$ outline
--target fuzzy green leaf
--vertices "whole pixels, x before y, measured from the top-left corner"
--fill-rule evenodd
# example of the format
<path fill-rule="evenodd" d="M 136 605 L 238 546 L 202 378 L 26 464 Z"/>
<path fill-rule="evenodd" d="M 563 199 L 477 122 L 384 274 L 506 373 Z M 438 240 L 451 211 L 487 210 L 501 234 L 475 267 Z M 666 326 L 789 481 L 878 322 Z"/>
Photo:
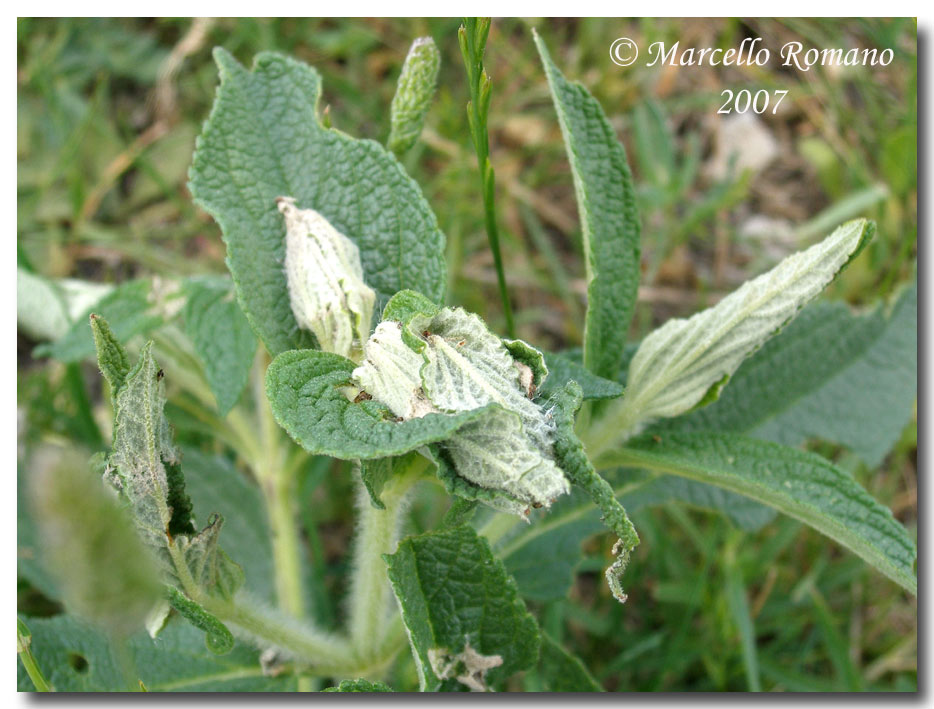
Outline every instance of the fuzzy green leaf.
<path fill-rule="evenodd" d="M 59 454 L 44 448 L 35 456 L 29 484 L 32 514 L 38 525 L 41 560 L 54 575 L 66 606 L 72 611 L 106 631 L 122 637 L 144 627 L 146 617 L 159 600 L 159 569 L 154 553 L 146 548 L 135 531 L 133 521 L 122 504 L 88 468 L 85 460 L 76 453 Z"/>
<path fill-rule="evenodd" d="M 256 351 L 257 342 L 247 320 L 235 299 L 230 282 L 225 279 L 199 279 L 190 281 L 186 287 L 188 298 L 183 314 L 187 334 L 193 343 L 204 368 L 206 377 L 216 400 L 219 413 L 225 416 L 238 400 L 246 384 Z"/>
<path fill-rule="evenodd" d="M 653 430 L 731 431 L 794 446 L 814 437 L 841 443 L 856 452 L 870 467 L 877 467 L 909 423 L 917 393 L 917 282 L 913 282 L 902 291 L 890 309 L 881 306 L 864 314 L 855 314 L 843 303 L 818 303 L 806 308 L 783 332 L 768 342 L 737 370 L 730 384 L 716 404 L 657 426 Z"/>
<path fill-rule="evenodd" d="M 113 449 L 105 476 L 128 500 L 140 532 L 146 542 L 155 548 L 163 548 L 166 542 L 166 533 L 172 520 L 172 511 L 168 504 L 169 488 L 166 465 L 178 464 L 179 459 L 173 440 L 171 429 L 163 413 L 165 398 L 161 372 L 152 355 L 151 341 L 143 349 L 136 364 L 116 396 Z"/>
<path fill-rule="evenodd" d="M 236 558 L 245 576 L 245 584 L 250 593 L 270 603 L 276 598 L 269 526 L 263 497 L 257 485 L 246 477 L 225 456 L 208 454 L 194 448 L 182 446 L 187 489 L 196 509 L 209 510 L 223 516 L 224 520 L 223 530 L 224 546 L 236 550 Z"/>
<path fill-rule="evenodd" d="M 215 654 L 222 655 L 231 651 L 235 643 L 233 636 L 224 624 L 194 601 L 184 595 L 174 587 L 168 587 L 167 594 L 170 605 L 195 627 L 204 632 L 206 647 Z"/>
<path fill-rule="evenodd" d="M 413 42 L 405 59 L 391 106 L 391 129 L 387 144 L 390 150 L 400 155 L 412 147 L 419 137 L 434 94 L 441 61 L 440 53 L 431 37 L 420 37 Z"/>
<path fill-rule="evenodd" d="M 626 597 L 622 590 L 620 579 L 628 561 L 631 552 L 639 542 L 639 538 L 625 510 L 617 499 L 611 486 L 595 470 L 574 431 L 574 417 L 582 402 L 581 387 L 571 380 L 555 398 L 554 418 L 556 430 L 554 445 L 555 455 L 568 478 L 573 484 L 586 492 L 601 511 L 603 523 L 620 536 L 613 550 L 617 560 L 606 570 L 606 576 L 610 589 L 617 600 L 624 602 Z"/>
<path fill-rule="evenodd" d="M 346 459 L 366 459 L 400 455 L 432 442 L 444 440 L 465 424 L 478 418 L 488 411 L 487 407 L 457 414 L 429 414 L 420 418 L 397 422 L 387 409 L 375 401 L 351 402 L 341 389 L 350 385 L 355 363 L 338 355 L 310 350 L 299 350 L 282 353 L 269 366 L 266 377 L 267 392 L 275 418 L 294 440 L 310 452 Z"/>
<path fill-rule="evenodd" d="M 528 668 L 537 660 L 540 640 L 537 624 L 518 595 L 515 584 L 498 560 L 494 559 L 486 540 L 478 536 L 472 528 L 465 525 L 404 539 L 394 554 L 385 556 L 390 580 L 407 628 L 423 691 L 476 689 L 480 690 L 497 686 L 516 671 Z"/>
<path fill-rule="evenodd" d="M 129 358 L 124 347 L 114 334 L 106 320 L 97 314 L 90 314 L 90 323 L 99 367 L 103 376 L 108 382 L 111 388 L 111 395 L 114 400 L 122 387 L 130 370 Z"/>
<path fill-rule="evenodd" d="M 726 381 L 750 354 L 761 346 L 792 319 L 805 304 L 819 294 L 862 249 L 874 234 L 874 225 L 866 220 L 854 220 L 843 225 L 820 243 L 786 258 L 771 270 L 747 282 L 714 306 L 686 319 L 673 318 L 644 339 L 629 366 L 625 398 L 608 414 L 604 429 L 630 431 L 641 422 L 658 417 L 672 417 L 687 412 L 704 401 L 714 399 Z"/>
<path fill-rule="evenodd" d="M 597 376 L 570 357 L 561 354 L 545 353 L 544 357 L 548 372 L 548 377 L 537 395 L 544 399 L 559 393 L 570 380 L 575 381 L 581 386 L 583 400 L 615 398 L 623 394 L 624 388 L 620 383 Z"/>
<path fill-rule="evenodd" d="M 581 84 L 568 82 L 554 64 L 542 39 L 535 32 L 534 37 L 547 77 L 570 161 L 581 222 L 588 287 L 588 305 L 585 322 L 584 365 L 593 374 L 614 380 L 618 372 L 637 295 L 640 272 L 640 224 L 632 178 L 624 150 L 599 104 Z"/>
<path fill-rule="evenodd" d="M 146 280 L 133 280 L 122 284 L 106 295 L 82 316 L 74 321 L 64 336 L 52 344 L 42 345 L 36 349 L 36 356 L 50 356 L 62 362 L 75 362 L 93 356 L 95 352 L 95 341 L 88 326 L 89 317 L 93 313 L 107 320 L 114 339 L 120 342 L 126 342 L 134 336 L 148 332 L 162 323 L 162 317 L 151 312 L 153 305 L 150 301 L 151 283 Z"/>
<path fill-rule="evenodd" d="M 323 692 L 359 693 L 393 692 L 393 689 L 381 681 L 371 681 L 363 679 L 355 679 L 353 680 L 341 680 L 337 686 L 324 689 Z"/>
<path fill-rule="evenodd" d="M 820 456 L 777 444 L 725 433 L 669 433 L 662 436 L 647 435 L 627 442 L 626 447 L 607 455 L 605 459 L 620 464 L 644 467 L 702 481 L 751 497 L 811 526 L 840 543 L 911 592 L 916 594 L 917 584 L 914 568 L 917 551 L 905 528 L 894 519 L 891 512 L 877 502 L 847 473 Z"/>
<path fill-rule="evenodd" d="M 440 301 L 445 291 L 444 236 L 419 188 L 388 150 L 370 140 L 358 140 L 321 124 L 316 113 L 322 87 L 318 73 L 307 65 L 274 53 L 260 53 L 249 72 L 220 47 L 213 52 L 220 71 L 221 83 L 211 115 L 198 141 L 190 176 L 190 189 L 197 203 L 212 215 L 220 225 L 228 249 L 227 262 L 233 276 L 240 302 L 250 323 L 272 354 L 313 344 L 310 334 L 296 328 L 282 266 L 285 249 L 285 226 L 275 204 L 276 197 L 291 195 L 302 208 L 315 209 L 359 247 L 366 282 L 384 301 L 403 288 L 414 288 Z"/>

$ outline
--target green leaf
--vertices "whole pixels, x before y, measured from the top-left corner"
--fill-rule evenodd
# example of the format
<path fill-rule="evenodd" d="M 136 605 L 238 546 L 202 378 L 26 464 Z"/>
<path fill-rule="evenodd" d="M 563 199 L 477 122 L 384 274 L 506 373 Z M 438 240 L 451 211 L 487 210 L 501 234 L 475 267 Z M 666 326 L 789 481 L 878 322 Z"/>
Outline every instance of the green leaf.
<path fill-rule="evenodd" d="M 270 538 L 270 532 L 264 499 L 257 485 L 248 479 L 223 456 L 208 454 L 193 448 L 183 446 L 182 450 L 187 488 L 196 509 L 221 514 L 224 519 L 223 535 L 225 547 L 236 551 L 236 557 L 245 575 L 245 583 L 251 594 L 267 602 L 275 601 L 275 587 Z"/>
<path fill-rule="evenodd" d="M 391 129 L 387 144 L 390 150 L 399 155 L 405 152 L 414 145 L 420 134 L 434 94 L 441 61 L 440 53 L 431 37 L 422 37 L 414 40 L 405 59 L 391 106 Z"/>
<path fill-rule="evenodd" d="M 539 635 L 536 622 L 518 595 L 515 584 L 498 560 L 494 559 L 486 541 L 465 525 L 403 539 L 394 555 L 385 555 L 389 577 L 407 628 L 423 691 L 477 689 L 497 686 L 515 672 L 529 668 L 538 659 Z"/>
<path fill-rule="evenodd" d="M 913 566 L 917 555 L 915 546 L 904 527 L 894 519 L 891 512 L 877 502 L 848 474 L 820 456 L 777 444 L 725 433 L 670 433 L 663 436 L 643 436 L 628 442 L 626 447 L 607 455 L 607 459 L 619 464 L 646 467 L 705 482 L 751 497 L 811 526 L 840 543 L 911 592 L 916 594 L 917 584 Z"/>
<path fill-rule="evenodd" d="M 796 447 L 813 436 L 843 444 L 855 452 L 871 467 L 877 467 L 909 423 L 917 393 L 917 282 L 913 282 L 902 291 L 890 309 L 880 306 L 865 314 L 855 314 L 843 303 L 817 303 L 805 309 L 783 332 L 768 342 L 737 370 L 729 387 L 715 404 L 652 429 L 735 431 Z"/>
<path fill-rule="evenodd" d="M 163 413 L 165 398 L 161 372 L 152 355 L 152 342 L 145 345 L 133 370 L 128 374 L 124 385 L 116 395 L 113 449 L 105 476 L 128 500 L 140 532 L 147 543 L 156 548 L 164 548 L 166 541 L 166 533 L 172 521 L 172 511 L 168 505 L 169 487 L 165 466 L 179 463 L 178 454 L 173 442 L 171 429 Z"/>
<path fill-rule="evenodd" d="M 38 451 L 32 461 L 29 489 L 33 515 L 39 530 L 41 560 L 53 574 L 67 608 L 106 631 L 122 637 L 142 628 L 151 609 L 158 603 L 160 595 L 159 568 L 155 557 L 135 532 L 133 521 L 122 504 L 105 486 L 99 477 L 91 473 L 83 456 L 75 452 L 58 452 L 51 448 Z"/>
<path fill-rule="evenodd" d="M 204 368 L 206 377 L 216 400 L 219 413 L 224 417 L 239 399 L 246 384 L 256 351 L 257 342 L 247 320 L 235 299 L 230 282 L 225 279 L 200 279 L 189 281 L 186 287 L 188 296 L 183 315 L 187 334 L 193 343 Z"/>
<path fill-rule="evenodd" d="M 385 505 L 379 497 L 388 480 L 399 471 L 406 470 L 410 467 L 419 454 L 414 451 L 401 456 L 361 461 L 360 467 L 361 478 L 368 493 L 373 507 L 377 509 L 385 509 Z"/>
<path fill-rule="evenodd" d="M 550 692 L 600 692 L 605 691 L 593 677 L 578 657 L 572 655 L 543 631 L 542 635 L 540 671 L 544 682 L 544 690 Z"/>
<path fill-rule="evenodd" d="M 259 652 L 240 643 L 229 654 L 218 656 L 206 650 L 203 633 L 187 623 L 171 622 L 155 641 L 144 632 L 135 635 L 128 641 L 128 648 L 137 672 L 130 678 L 133 686 L 128 686 L 120 671 L 118 660 L 107 638 L 92 627 L 68 615 L 59 615 L 49 618 L 28 618 L 33 637 L 31 647 L 50 682 L 57 691 L 124 691 L 138 689 L 138 680 L 142 680 L 149 691 L 296 691 L 295 677 L 287 674 L 274 677 L 265 675 L 259 660 Z M 33 686 L 18 662 L 17 686 L 20 691 L 30 691 Z"/>
<path fill-rule="evenodd" d="M 429 414 L 420 418 L 398 422 L 382 404 L 369 400 L 353 403 L 340 389 L 350 385 L 355 363 L 338 355 L 310 350 L 297 350 L 280 354 L 267 369 L 266 387 L 274 417 L 294 440 L 310 452 L 345 459 L 369 459 L 403 454 L 427 444 L 445 439 L 465 424 L 481 417 L 489 407 L 457 414 Z"/>
<path fill-rule="evenodd" d="M 341 680 L 337 686 L 324 689 L 323 692 L 360 693 L 389 692 L 393 692 L 393 689 L 381 681 L 376 681 L 372 682 L 364 679 L 355 679 L 353 680 Z"/>
<path fill-rule="evenodd" d="M 581 387 L 572 381 L 556 396 L 553 414 L 556 427 L 554 445 L 555 456 L 571 482 L 586 492 L 603 514 L 603 522 L 618 535 L 619 539 L 612 550 L 617 556 L 616 561 L 606 570 L 606 577 L 613 596 L 623 603 L 627 597 L 623 592 L 620 579 L 624 571 L 631 552 L 639 542 L 638 536 L 622 505 L 618 502 L 611 487 L 595 470 L 574 431 L 574 417 L 582 402 Z"/>
<path fill-rule="evenodd" d="M 114 400 L 122 387 L 130 370 L 130 363 L 126 350 L 111 329 L 108 322 L 99 315 L 90 314 L 90 324 L 99 367 L 102 374 L 111 387 L 111 396 Z"/>
<path fill-rule="evenodd" d="M 95 355 L 95 343 L 88 322 L 92 313 L 107 320 L 115 340 L 124 343 L 134 336 L 151 331 L 162 323 L 162 317 L 150 312 L 153 306 L 150 300 L 151 283 L 146 280 L 133 280 L 122 284 L 101 299 L 81 317 L 76 319 L 65 334 L 56 342 L 36 347 L 35 356 L 49 356 L 63 362 L 76 362 Z"/>
<path fill-rule="evenodd" d="M 554 64 L 542 39 L 534 32 L 534 39 L 541 57 L 564 138 L 573 176 L 582 228 L 588 288 L 588 305 L 585 323 L 584 350 L 584 365 L 592 373 L 608 379 L 616 379 L 637 295 L 640 272 L 640 224 L 632 178 L 624 150 L 599 104 L 582 85 L 567 81 Z"/>
<path fill-rule="evenodd" d="M 190 174 L 190 189 L 196 201 L 218 221 L 228 248 L 227 259 L 244 313 L 272 354 L 312 345 L 311 335 L 296 328 L 282 266 L 285 248 L 285 226 L 274 201 L 281 196 L 293 196 L 301 207 L 315 209 L 359 247 L 366 282 L 385 300 L 401 289 L 413 288 L 440 302 L 445 290 L 444 237 L 418 186 L 386 149 L 371 140 L 359 140 L 321 125 L 316 114 L 322 86 L 318 72 L 304 64 L 273 53 L 259 53 L 250 72 L 219 47 L 213 54 L 219 67 L 221 82 L 212 112 L 199 139 Z"/>
<path fill-rule="evenodd" d="M 172 587 L 167 587 L 167 595 L 170 605 L 195 627 L 205 633 L 205 645 L 214 654 L 222 655 L 231 651 L 235 643 L 234 639 L 228 628 L 219 620 L 194 601 Z"/>
<path fill-rule="evenodd" d="M 620 403 L 607 413 L 603 428 L 607 439 L 613 438 L 613 432 L 630 431 L 642 421 L 658 417 L 673 417 L 690 410 L 704 400 L 715 398 L 719 390 L 745 359 L 792 319 L 803 305 L 820 293 L 864 246 L 874 233 L 874 224 L 865 220 L 854 220 L 840 227 L 823 241 L 804 251 L 792 254 L 768 272 L 746 283 L 717 304 L 687 319 L 672 319 L 644 339 L 629 366 L 626 395 Z M 604 436 L 597 433 L 598 447 L 604 444 Z"/>
<path fill-rule="evenodd" d="M 544 353 L 544 357 L 548 372 L 548 376 L 538 395 L 544 399 L 557 394 L 571 380 L 576 381 L 581 388 L 583 400 L 600 399 L 610 399 L 615 398 L 623 394 L 625 388 L 617 382 L 597 376 L 589 371 L 582 365 L 571 358 L 562 354 Z"/>
<path fill-rule="evenodd" d="M 219 546 L 219 537 L 224 521 L 221 515 L 212 513 L 206 526 L 197 534 L 176 536 L 172 542 L 181 550 L 192 577 L 201 588 L 210 594 L 229 601 L 243 584 L 245 579 L 243 570 L 237 563 L 233 562 Z"/>

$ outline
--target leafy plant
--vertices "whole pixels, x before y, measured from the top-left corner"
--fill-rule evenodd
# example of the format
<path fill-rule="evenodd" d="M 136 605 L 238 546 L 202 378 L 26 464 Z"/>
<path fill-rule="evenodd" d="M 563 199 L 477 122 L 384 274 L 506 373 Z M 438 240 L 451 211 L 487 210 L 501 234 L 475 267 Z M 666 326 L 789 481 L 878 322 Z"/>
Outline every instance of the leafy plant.
<path fill-rule="evenodd" d="M 906 286 L 893 303 L 859 315 L 838 304 L 810 303 L 872 240 L 875 225 L 863 219 L 852 220 L 691 318 L 670 320 L 636 344 L 627 342 L 640 276 L 640 221 L 625 152 L 597 101 L 582 85 L 566 80 L 538 35 L 534 37 L 568 153 L 581 220 L 588 296 L 582 351 L 553 354 L 493 331 L 478 314 L 445 305 L 444 237 L 426 198 L 398 160 L 418 140 L 438 75 L 438 51 L 430 40 L 415 40 L 392 107 L 389 146 L 351 137 L 321 119 L 321 79 L 313 68 L 282 55 L 262 52 L 248 70 L 223 49 L 214 50 L 222 81 L 189 171 L 192 196 L 222 227 L 231 279 L 198 277 L 168 287 L 135 280 L 105 295 L 45 352 L 69 363 L 95 352 L 113 404 L 112 449 L 92 460 L 101 485 L 71 456 L 53 456 L 29 488 L 37 536 L 58 552 L 27 572 L 70 612 L 53 618 L 19 620 L 20 688 L 71 690 L 185 690 L 482 691 L 510 688 L 521 671 L 549 691 L 595 691 L 601 688 L 585 665 L 546 630 L 534 603 L 566 596 L 584 539 L 608 528 L 617 540 L 604 564 L 608 590 L 623 603 L 625 570 L 640 537 L 626 511 L 668 499 L 720 510 L 745 529 L 767 524 L 776 510 L 823 533 L 914 594 L 916 547 L 906 529 L 846 471 L 827 458 L 795 447 L 812 437 L 842 443 L 873 465 L 890 449 L 910 414 L 915 394 L 916 286 Z M 354 478 L 357 520 L 343 624 L 336 628 L 318 568 L 303 569 L 301 527 L 315 546 L 318 526 L 303 491 L 329 469 Z M 484 212 L 510 332 L 513 327 L 499 247 L 487 126 L 491 84 L 482 63 L 490 21 L 470 20 L 459 35 L 470 90 L 469 126 L 480 169 Z M 405 518 L 415 490 L 435 484 L 451 501 L 430 529 L 411 530 Z M 173 431 L 166 410 L 165 382 L 182 389 L 177 412 L 192 430 Z M 749 612 L 733 563 L 728 569 L 729 602 L 739 615 Z M 223 451 L 213 456 L 186 445 L 192 435 Z M 129 338 L 146 332 L 154 337 L 136 352 Z M 231 458 L 259 484 L 250 486 Z"/>

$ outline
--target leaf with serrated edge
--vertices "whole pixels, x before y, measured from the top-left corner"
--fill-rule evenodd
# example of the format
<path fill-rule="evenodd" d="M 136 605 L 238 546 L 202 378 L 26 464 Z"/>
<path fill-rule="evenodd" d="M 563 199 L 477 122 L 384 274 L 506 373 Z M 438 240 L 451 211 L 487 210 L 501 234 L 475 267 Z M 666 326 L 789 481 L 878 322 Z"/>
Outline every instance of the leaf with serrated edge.
<path fill-rule="evenodd" d="M 574 417 L 582 402 L 581 386 L 571 380 L 556 397 L 553 412 L 556 428 L 554 448 L 556 457 L 571 482 L 586 492 L 603 514 L 602 521 L 620 537 L 612 549 L 617 559 L 606 571 L 605 575 L 610 589 L 616 599 L 622 603 L 627 599 L 621 585 L 621 579 L 631 552 L 639 542 L 639 538 L 625 510 L 616 498 L 612 488 L 595 470 L 574 431 Z"/>
<path fill-rule="evenodd" d="M 220 47 L 213 52 L 220 71 L 221 83 L 212 112 L 199 139 L 190 175 L 190 189 L 197 203 L 212 215 L 220 225 L 228 250 L 227 259 L 245 315 L 272 354 L 311 345 L 312 337 L 295 326 L 283 267 L 285 227 L 274 203 L 278 196 L 292 196 L 304 208 L 315 209 L 359 247 L 365 279 L 384 301 L 403 288 L 414 288 L 440 302 L 445 290 L 444 237 L 421 191 L 389 151 L 374 141 L 354 139 L 340 131 L 325 128 L 316 117 L 321 85 L 319 74 L 309 66 L 277 54 L 260 53 L 250 72 Z"/>
<path fill-rule="evenodd" d="M 647 468 L 699 480 L 751 497 L 811 526 L 840 543 L 911 592 L 916 594 L 917 584 L 914 569 L 916 549 L 905 528 L 896 521 L 889 510 L 877 502 L 847 473 L 820 456 L 777 444 L 732 434 L 731 433 L 669 433 L 662 436 L 647 435 L 628 441 L 625 447 L 608 454 L 600 461 Z"/>
<path fill-rule="evenodd" d="M 266 377 L 267 392 L 275 418 L 294 440 L 310 452 L 345 459 L 370 459 L 403 454 L 432 442 L 443 440 L 467 422 L 480 418 L 487 409 L 480 409 L 455 415 L 433 414 L 406 421 L 396 421 L 385 407 L 375 401 L 352 402 L 341 389 L 352 384 L 351 375 L 357 364 L 338 355 L 310 350 L 298 350 L 282 353 L 269 366 Z"/>
<path fill-rule="evenodd" d="M 570 161 L 581 222 L 586 264 L 588 305 L 585 322 L 584 349 L 584 365 L 589 371 L 604 378 L 616 379 L 637 295 L 640 272 L 640 224 L 632 178 L 624 150 L 599 104 L 581 84 L 568 82 L 554 64 L 542 39 L 532 31 L 546 74 Z"/>
<path fill-rule="evenodd" d="M 158 367 L 152 355 L 152 342 L 145 345 L 133 370 L 128 374 L 124 385 L 117 394 L 115 405 L 115 423 L 113 449 L 105 477 L 128 499 L 140 532 L 147 543 L 157 548 L 164 547 L 172 514 L 167 502 L 169 490 L 165 467 L 166 462 L 178 463 L 178 455 L 173 442 L 170 426 L 163 413 L 165 394 Z"/>
<path fill-rule="evenodd" d="M 544 353 L 544 357 L 548 372 L 548 377 L 538 394 L 543 400 L 558 393 L 568 381 L 575 380 L 581 387 L 583 400 L 602 399 L 613 399 L 623 394 L 625 388 L 617 382 L 597 376 L 569 357 L 560 354 Z"/>
<path fill-rule="evenodd" d="M 234 298 L 231 281 L 225 279 L 198 279 L 185 284 L 188 297 L 184 310 L 186 332 L 194 345 L 203 366 L 220 414 L 225 416 L 238 400 L 246 384 L 256 351 L 257 342 L 246 318 Z"/>
<path fill-rule="evenodd" d="M 515 584 L 498 560 L 494 559 L 487 542 L 467 525 L 405 538 L 393 555 L 385 555 L 390 580 L 402 613 L 416 662 L 422 691 L 495 687 L 517 671 L 529 668 L 538 658 L 539 632 L 535 621 L 518 595 Z"/>
<path fill-rule="evenodd" d="M 800 308 L 821 292 L 870 239 L 875 227 L 867 220 L 854 220 L 840 227 L 822 242 L 788 257 L 767 273 L 749 281 L 715 305 L 687 319 L 672 319 L 644 339 L 629 367 L 626 393 L 619 405 L 608 412 L 605 426 L 629 431 L 641 422 L 658 417 L 673 417 L 688 411 L 704 399 L 713 386 L 721 386 L 725 377 L 730 377 L 747 356 L 757 349 L 795 316 Z"/>
<path fill-rule="evenodd" d="M 738 369 L 730 384 L 716 403 L 677 419 L 660 423 L 651 429 L 731 431 L 795 446 L 812 437 L 841 443 L 856 452 L 870 468 L 878 466 L 910 422 L 917 393 L 917 282 L 906 286 L 889 309 L 881 305 L 863 315 L 852 312 L 844 303 L 816 303 L 808 307 L 781 333 L 768 342 Z"/>

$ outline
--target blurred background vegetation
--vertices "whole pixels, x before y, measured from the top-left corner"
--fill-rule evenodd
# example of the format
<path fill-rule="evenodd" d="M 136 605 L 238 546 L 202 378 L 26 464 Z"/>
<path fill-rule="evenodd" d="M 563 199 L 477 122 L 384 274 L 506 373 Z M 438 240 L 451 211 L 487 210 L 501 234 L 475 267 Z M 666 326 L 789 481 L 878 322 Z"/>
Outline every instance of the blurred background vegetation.
<path fill-rule="evenodd" d="M 873 243 L 830 289 L 829 297 L 864 306 L 888 297 L 913 274 L 917 239 L 917 49 L 915 20 L 595 20 L 494 20 L 485 62 L 493 83 L 490 134 L 504 259 L 520 337 L 555 351 L 580 344 L 585 285 L 574 193 L 561 136 L 531 35 L 531 26 L 541 31 L 563 73 L 584 83 L 603 106 L 626 148 L 636 180 L 643 222 L 643 280 L 631 337 L 637 338 L 668 317 L 690 315 L 852 216 L 873 217 L 880 227 Z M 385 141 L 396 78 L 412 38 L 433 35 L 443 55 L 438 92 L 420 143 L 404 157 L 404 165 L 420 184 L 448 239 L 449 302 L 483 314 L 500 331 L 503 323 L 466 116 L 467 89 L 456 37 L 457 20 L 20 19 L 18 23 L 18 266 L 41 276 L 113 283 L 140 276 L 169 278 L 226 271 L 219 228 L 192 203 L 185 185 L 194 142 L 213 100 L 218 77 L 209 50 L 221 44 L 248 66 L 258 51 L 280 50 L 314 65 L 324 76 L 322 104 L 334 126 L 352 135 Z M 611 542 L 605 534 L 590 540 L 569 599 L 537 605 L 543 625 L 578 653 L 608 690 L 915 690 L 917 602 L 859 560 L 791 519 L 780 518 L 755 534 L 741 532 L 722 516 L 672 504 L 638 511 L 634 520 L 643 538 L 626 573 L 627 605 L 616 604 L 601 581 Z M 19 469 L 27 469 L 32 450 L 48 439 L 100 450 L 107 440 L 99 375 L 92 363 L 66 365 L 32 355 L 38 336 L 21 330 L 18 339 Z M 311 464 L 302 485 L 315 607 L 329 625 L 344 582 L 347 544 L 353 527 L 350 477 Z M 759 35 L 774 57 L 767 67 L 618 67 L 609 62 L 609 45 L 619 36 L 632 37 L 644 50 L 652 41 L 731 48 Z M 869 470 L 846 450 L 822 445 L 819 451 L 850 471 L 911 530 L 916 529 L 916 422 L 878 470 Z M 896 59 L 887 67 L 814 68 L 807 73 L 778 65 L 778 49 L 792 39 L 817 47 L 892 47 Z M 717 116 L 724 88 L 790 91 L 776 115 Z M 18 584 L 21 612 L 48 616 L 61 610 L 25 573 Z M 169 406 L 181 441 L 194 449 L 214 450 L 217 444 Z M 433 523 L 432 504 L 415 504 L 416 525 Z M 756 677 L 747 672 L 750 651 L 756 655 Z"/>

